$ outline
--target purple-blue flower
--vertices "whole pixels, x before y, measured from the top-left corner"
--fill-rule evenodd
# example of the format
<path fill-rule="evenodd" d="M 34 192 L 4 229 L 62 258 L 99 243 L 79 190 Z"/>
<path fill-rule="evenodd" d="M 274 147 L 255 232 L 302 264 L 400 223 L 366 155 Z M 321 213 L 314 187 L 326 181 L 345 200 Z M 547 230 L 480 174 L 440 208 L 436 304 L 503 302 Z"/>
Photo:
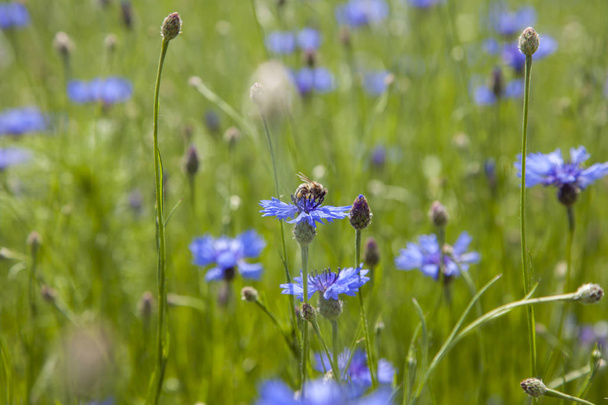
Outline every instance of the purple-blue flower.
<path fill-rule="evenodd" d="M 387 152 L 385 147 L 382 145 L 377 145 L 372 149 L 371 154 L 371 161 L 374 166 L 381 167 L 385 164 Z"/>
<path fill-rule="evenodd" d="M 292 196 L 292 204 L 285 203 L 274 197 L 270 200 L 263 200 L 259 203 L 263 208 L 261 211 L 263 217 L 273 216 L 280 220 L 286 220 L 290 218 L 295 218 L 286 223 L 299 223 L 306 222 L 311 226 L 315 228 L 317 223 L 323 224 L 324 219 L 330 222 L 336 219 L 343 219 L 347 217 L 351 206 L 343 206 L 339 207 L 327 206 L 321 206 L 319 201 L 315 199 L 303 198 L 297 199 Z"/>
<path fill-rule="evenodd" d="M 338 273 L 332 273 L 329 269 L 317 274 L 312 274 L 308 275 L 308 298 L 312 297 L 315 292 L 319 292 L 326 300 L 331 299 L 338 300 L 341 293 L 350 296 L 355 296 L 358 289 L 371 279 L 365 275 L 369 272 L 369 270 L 358 268 L 344 268 L 338 270 Z M 279 285 L 283 289 L 282 293 L 294 295 L 301 301 L 303 300 L 303 286 L 302 277 L 294 277 L 295 283 L 288 283 Z"/>
<path fill-rule="evenodd" d="M 294 83 L 301 95 L 307 95 L 314 91 L 321 93 L 326 93 L 330 91 L 334 88 L 334 78 L 331 72 L 324 68 L 301 68 L 299 71 L 293 72 L 291 76 Z"/>
<path fill-rule="evenodd" d="M 25 5 L 20 2 L 12 2 L 8 3 L 0 3 L 0 29 L 4 30 L 15 27 L 17 28 L 27 26 L 30 21 L 30 16 L 28 11 Z"/>
<path fill-rule="evenodd" d="M 401 249 L 400 253 L 395 259 L 395 264 L 398 270 L 406 270 L 419 269 L 426 275 L 432 277 L 436 280 L 439 278 L 439 274 L 441 259 L 441 250 L 435 234 L 423 235 L 418 238 L 418 243 L 408 243 L 405 249 Z M 481 256 L 476 252 L 467 252 L 468 247 L 472 239 L 467 232 L 462 232 L 451 249 L 450 254 L 444 254 L 444 275 L 447 277 L 454 277 L 460 275 L 459 268 L 464 271 L 468 270 L 469 264 L 473 264 L 479 262 Z"/>
<path fill-rule="evenodd" d="M 346 349 L 338 355 L 338 366 L 344 379 L 359 387 L 364 391 L 371 386 L 372 382 L 370 371 L 367 365 L 367 357 L 364 351 L 356 349 L 351 358 L 349 349 Z M 385 359 L 378 360 L 377 375 L 377 379 L 380 384 L 392 384 L 395 373 L 394 368 L 390 362 Z M 326 353 L 317 353 L 315 356 L 316 360 L 315 365 L 316 370 L 324 373 L 331 370 L 331 363 L 328 359 Z"/>
<path fill-rule="evenodd" d="M 363 75 L 363 85 L 364 89 L 367 93 L 371 95 L 376 96 L 380 95 L 386 91 L 389 84 L 390 83 L 391 73 L 387 71 L 383 70 L 384 71 L 369 72 Z"/>
<path fill-rule="evenodd" d="M 297 41 L 298 47 L 304 51 L 309 51 L 318 50 L 321 44 L 322 39 L 321 35 L 318 30 L 313 28 L 307 27 L 298 32 L 297 37 Z"/>
<path fill-rule="evenodd" d="M 559 188 L 565 185 L 570 185 L 580 190 L 583 190 L 592 183 L 604 176 L 608 175 L 608 162 L 604 163 L 596 163 L 587 168 L 583 168 L 583 164 L 590 156 L 582 145 L 577 148 L 570 148 L 570 161 L 566 162 L 563 161 L 561 150 L 557 149 L 549 154 L 535 153 L 527 155 L 526 164 L 526 179 L 525 183 L 526 187 L 532 187 L 539 184 L 546 186 L 552 185 Z M 518 155 L 517 160 L 514 165 L 517 170 L 517 176 L 521 178 L 521 155 Z"/>
<path fill-rule="evenodd" d="M 272 52 L 276 54 L 280 54 L 285 55 L 294 52 L 296 44 L 296 39 L 294 33 L 287 31 L 274 31 L 269 33 L 266 37 L 265 42 L 267 48 Z"/>
<path fill-rule="evenodd" d="M 27 162 L 31 157 L 31 153 L 29 150 L 16 148 L 0 148 L 0 171 L 1 171 L 11 166 Z"/>
<path fill-rule="evenodd" d="M 490 11 L 489 22 L 491 27 L 499 34 L 505 36 L 512 36 L 520 33 L 524 29 L 529 26 L 533 26 L 536 21 L 536 13 L 533 7 L 522 7 L 515 11 L 509 11 L 503 2 L 499 2 L 494 4 Z"/>
<path fill-rule="evenodd" d="M 133 87 L 130 81 L 124 78 L 118 77 L 109 77 L 107 78 L 96 78 L 90 81 L 72 80 L 67 84 L 67 92 L 69 99 L 78 104 L 97 102 L 101 102 L 107 105 L 110 105 L 128 100 L 131 96 L 133 91 Z"/>
<path fill-rule="evenodd" d="M 418 8 L 429 8 L 434 6 L 444 1 L 445 0 L 408 0 L 408 3 L 412 6 Z"/>
<path fill-rule="evenodd" d="M 391 392 L 389 389 L 381 389 L 366 396 L 361 396 L 362 392 L 354 392 L 352 386 L 346 385 L 341 385 L 332 380 L 317 379 L 306 383 L 305 394 L 304 399 L 287 386 L 284 382 L 277 380 L 271 380 L 262 384 L 260 391 L 260 398 L 256 401 L 255 405 L 388 405 L 392 403 Z"/>
<path fill-rule="evenodd" d="M 506 44 L 502 47 L 501 56 L 504 63 L 512 68 L 519 73 L 523 72 L 525 65 L 525 55 L 522 54 L 518 47 L 518 42 L 513 42 Z M 541 59 L 554 53 L 557 49 L 557 41 L 549 36 L 541 36 L 538 50 L 534 53 L 533 58 L 535 60 Z"/>
<path fill-rule="evenodd" d="M 594 324 L 582 325 L 579 330 L 578 338 L 581 345 L 584 346 L 591 346 L 597 343 L 604 348 L 608 347 L 608 321 L 600 321 Z"/>
<path fill-rule="evenodd" d="M 352 27 L 356 27 L 374 24 L 382 21 L 389 15 L 389 8 L 388 3 L 384 0 L 351 0 L 343 4 L 338 5 L 335 10 L 335 15 L 339 24 L 346 25 Z"/>
<path fill-rule="evenodd" d="M 37 132 L 46 130 L 48 126 L 48 117 L 38 109 L 33 107 L 27 107 L 25 108 L 9 109 L 0 113 L 0 135 L 21 135 L 30 132 Z"/>
<path fill-rule="evenodd" d="M 249 230 L 234 238 L 223 236 L 219 238 L 215 238 L 208 235 L 194 239 L 189 247 L 193 255 L 193 264 L 203 267 L 212 264 L 216 265 L 208 271 L 205 276 L 205 281 L 214 281 L 223 279 L 228 281 L 232 279 L 237 271 L 245 278 L 259 280 L 263 269 L 261 263 L 256 263 L 252 264 L 245 261 L 246 258 L 258 258 L 265 245 L 265 241 L 253 230 Z"/>

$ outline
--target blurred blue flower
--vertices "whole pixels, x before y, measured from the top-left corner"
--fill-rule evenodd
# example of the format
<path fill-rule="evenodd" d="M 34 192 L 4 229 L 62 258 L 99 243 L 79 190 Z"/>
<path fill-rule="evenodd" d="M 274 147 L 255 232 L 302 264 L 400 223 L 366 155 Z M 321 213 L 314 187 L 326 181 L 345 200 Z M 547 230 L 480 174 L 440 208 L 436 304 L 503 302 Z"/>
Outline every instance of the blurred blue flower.
<path fill-rule="evenodd" d="M 224 279 L 228 281 L 232 279 L 237 271 L 245 278 L 259 280 L 263 269 L 261 264 L 257 263 L 254 264 L 248 263 L 243 259 L 250 258 L 258 258 L 265 245 L 265 241 L 252 229 L 241 234 L 234 239 L 224 236 L 217 239 L 207 235 L 199 238 L 195 238 L 189 247 L 193 255 L 193 264 L 203 267 L 212 264 L 217 265 L 206 273 L 205 281 L 214 281 Z"/>
<path fill-rule="evenodd" d="M 314 199 L 303 198 L 297 199 L 292 196 L 292 204 L 285 203 L 274 197 L 270 200 L 263 200 L 259 203 L 263 208 L 261 211 L 263 217 L 273 216 L 280 220 L 285 220 L 291 218 L 295 219 L 285 222 L 290 223 L 296 223 L 306 222 L 311 226 L 316 228 L 316 223 L 323 224 L 324 219 L 331 223 L 334 219 L 343 219 L 347 217 L 351 206 L 343 206 L 339 207 L 327 206 L 321 206 L 321 201 Z"/>
<path fill-rule="evenodd" d="M 489 21 L 491 27 L 499 34 L 505 36 L 512 36 L 521 33 L 522 30 L 529 26 L 533 26 L 536 21 L 536 12 L 533 7 L 520 7 L 516 12 L 509 11 L 503 2 L 498 2 L 493 4 L 490 10 Z"/>
<path fill-rule="evenodd" d="M 308 276 L 308 299 L 316 292 L 319 292 L 325 300 L 331 299 L 338 300 L 341 293 L 350 296 L 355 296 L 358 291 L 359 287 L 363 286 L 371 278 L 365 277 L 369 270 L 363 270 L 360 268 L 344 268 L 338 270 L 338 273 L 333 273 L 328 269 L 318 274 L 312 274 Z M 303 300 L 303 287 L 302 276 L 294 278 L 295 283 L 280 284 L 283 289 L 282 293 L 294 295 L 301 301 Z"/>
<path fill-rule="evenodd" d="M 560 188 L 566 185 L 572 186 L 579 190 L 583 190 L 592 183 L 604 176 L 608 175 L 608 162 L 604 163 L 597 163 L 585 169 L 582 164 L 590 157 L 584 146 L 577 148 L 570 148 L 570 161 L 567 163 L 563 161 L 561 150 L 557 149 L 549 154 L 535 153 L 527 155 L 526 164 L 526 187 L 532 187 L 539 184 L 546 186 L 552 185 Z M 518 155 L 517 160 L 514 165 L 517 170 L 517 176 L 521 178 L 521 155 Z"/>
<path fill-rule="evenodd" d="M 578 337 L 579 341 L 582 346 L 592 346 L 597 343 L 604 349 L 608 347 L 608 321 L 600 321 L 594 324 L 582 325 L 579 330 L 579 333 Z"/>
<path fill-rule="evenodd" d="M 4 170 L 9 167 L 19 164 L 24 163 L 31 159 L 31 153 L 29 150 L 16 148 L 0 148 L 0 171 Z"/>
<path fill-rule="evenodd" d="M 335 15 L 339 24 L 355 27 L 363 26 L 378 23 L 386 19 L 389 13 L 389 4 L 384 0 L 351 0 L 343 4 L 338 5 L 335 10 Z"/>
<path fill-rule="evenodd" d="M 276 54 L 290 54 L 295 51 L 296 41 L 295 35 L 289 31 L 274 31 L 269 33 L 266 37 L 265 42 L 267 48 L 272 52 Z"/>
<path fill-rule="evenodd" d="M 501 52 L 501 56 L 504 63 L 512 68 L 519 73 L 523 72 L 525 65 L 525 55 L 522 54 L 518 47 L 518 42 L 512 42 L 504 45 Z M 557 49 L 557 41 L 553 38 L 549 36 L 542 36 L 540 40 L 539 48 L 533 56 L 533 60 L 539 60 L 554 53 Z"/>
<path fill-rule="evenodd" d="M 446 0 L 408 0 L 408 3 L 412 6 L 418 8 L 429 8 L 434 6 Z"/>
<path fill-rule="evenodd" d="M 344 379 L 359 387 L 363 392 L 372 385 L 371 375 L 367 363 L 367 357 L 365 352 L 361 350 L 355 350 L 351 360 L 349 349 L 346 349 L 338 355 L 338 366 Z M 395 373 L 394 368 L 390 362 L 385 359 L 378 360 L 377 375 L 377 379 L 380 384 L 392 384 Z M 315 354 L 316 361 L 315 366 L 316 371 L 325 372 L 331 370 L 331 363 L 324 352 Z"/>
<path fill-rule="evenodd" d="M 277 380 L 268 381 L 262 384 L 260 391 L 260 399 L 254 403 L 257 405 L 388 405 L 392 403 L 391 392 L 389 389 L 382 389 L 363 397 L 360 392 L 354 392 L 354 387 L 347 385 L 340 385 L 332 380 L 317 379 L 306 383 L 305 398 L 301 398 L 300 395 L 291 390 L 284 382 Z"/>
<path fill-rule="evenodd" d="M 109 77 L 104 79 L 100 78 L 96 78 L 90 81 L 71 80 L 67 86 L 67 92 L 69 99 L 78 104 L 94 102 L 101 102 L 108 105 L 126 101 L 131 97 L 133 90 L 131 82 L 125 78 L 117 77 Z"/>
<path fill-rule="evenodd" d="M 303 68 L 299 70 L 291 73 L 291 77 L 300 94 L 305 95 L 309 94 L 314 91 L 321 93 L 326 93 L 334 89 L 334 78 L 331 72 L 324 68 Z"/>
<path fill-rule="evenodd" d="M 19 2 L 11 2 L 9 3 L 0 3 L 0 29 L 4 30 L 15 27 L 23 27 L 28 25 L 30 21 L 30 16 L 28 11 L 26 7 L 23 3 Z"/>
<path fill-rule="evenodd" d="M 363 75 L 363 85 L 364 89 L 367 93 L 371 95 L 376 96 L 380 95 L 386 91 L 391 81 L 392 75 L 389 71 L 377 71 L 375 72 L 369 72 Z"/>
<path fill-rule="evenodd" d="M 298 32 L 297 37 L 297 41 L 298 47 L 304 51 L 318 50 L 321 44 L 321 35 L 318 30 L 308 27 L 306 27 Z"/>
<path fill-rule="evenodd" d="M 418 268 L 426 275 L 438 280 L 441 260 L 441 250 L 435 234 L 423 235 L 418 238 L 418 243 L 408 243 L 406 249 L 401 249 L 400 253 L 395 259 L 395 264 L 398 270 L 410 270 Z M 481 256 L 476 252 L 466 252 L 472 239 L 467 232 L 462 232 L 451 249 L 450 254 L 444 254 L 444 271 L 446 277 L 454 277 L 459 275 L 459 267 L 464 271 L 468 270 L 468 265 L 479 262 Z"/>
<path fill-rule="evenodd" d="M 387 153 L 386 148 L 382 145 L 377 145 L 372 149 L 371 154 L 371 161 L 374 166 L 380 167 L 384 165 L 386 161 L 386 157 Z"/>
<path fill-rule="evenodd" d="M 9 109 L 0 113 L 0 135 L 21 135 L 30 132 L 37 132 L 46 130 L 48 127 L 48 117 L 38 109 L 33 107 L 25 107 L 27 108 Z"/>

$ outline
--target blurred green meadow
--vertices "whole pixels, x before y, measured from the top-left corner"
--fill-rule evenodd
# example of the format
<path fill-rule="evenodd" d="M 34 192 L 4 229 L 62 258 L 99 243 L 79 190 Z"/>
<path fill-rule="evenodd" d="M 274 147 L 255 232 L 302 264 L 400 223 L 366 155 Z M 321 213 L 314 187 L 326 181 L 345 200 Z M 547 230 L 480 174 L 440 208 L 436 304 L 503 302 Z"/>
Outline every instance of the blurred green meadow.
<path fill-rule="evenodd" d="M 0 110 L 34 105 L 48 116 L 49 129 L 20 136 L 0 134 L 0 147 L 28 148 L 34 154 L 27 163 L 0 170 L 0 334 L 3 355 L 0 370 L 0 398 L 7 403 L 26 404 L 26 390 L 34 404 L 144 403 L 155 362 L 157 302 L 154 166 L 152 142 L 153 95 L 161 40 L 160 25 L 169 12 L 179 11 L 184 30 L 169 46 L 160 91 L 159 141 L 165 175 L 165 213 L 177 205 L 167 225 L 167 278 L 170 349 L 161 398 L 162 404 L 253 404 L 261 382 L 278 377 L 298 389 L 299 363 L 269 318 L 254 304 L 240 300 L 241 287 L 252 285 L 286 331 L 290 331 L 290 302 L 278 285 L 285 282 L 279 221 L 261 217 L 259 201 L 275 196 L 273 169 L 262 122 L 248 91 L 255 81 L 282 93 L 277 108 L 268 114 L 282 200 L 288 202 L 301 181 L 294 175 L 300 171 L 327 187 L 327 205 L 350 205 L 359 194 L 366 195 L 374 217 L 362 238 L 375 237 L 380 250 L 380 262 L 363 288 L 376 359 L 385 358 L 395 367 L 393 403 L 402 403 L 407 356 L 411 345 L 419 368 L 424 358 L 414 297 L 427 317 L 430 359 L 434 356 L 471 299 L 471 292 L 462 276 L 451 281 L 447 300 L 443 285 L 418 271 L 397 271 L 393 259 L 417 236 L 436 232 L 427 215 L 432 202 L 439 199 L 450 212 L 445 241 L 452 244 L 465 229 L 473 238 L 470 248 L 483 257 L 468 273 L 478 289 L 499 273 L 503 276 L 480 300 L 483 312 L 523 297 L 519 228 L 519 179 L 513 164 L 521 149 L 522 98 L 502 99 L 491 105 L 478 105 L 471 94 L 474 81 L 488 85 L 494 68 L 501 67 L 506 81 L 519 77 L 497 54 L 487 54 L 483 44 L 488 37 L 503 41 L 487 20 L 494 3 L 470 0 L 444 2 L 421 10 L 402 0 L 389 0 L 390 14 L 380 23 L 348 28 L 337 23 L 334 9 L 340 2 L 319 0 L 121 1 L 26 1 L 31 20 L 25 28 L 0 30 Z M 590 163 L 608 161 L 608 99 L 604 91 L 608 68 L 607 2 L 557 0 L 505 3 L 512 11 L 525 4 L 537 10 L 535 30 L 558 41 L 556 52 L 532 64 L 528 153 L 545 152 L 584 145 L 591 155 Z M 526 309 L 518 308 L 460 341 L 433 373 L 419 404 L 509 404 L 530 402 L 518 384 L 530 375 Z M 556 336 L 562 304 L 536 305 L 539 375 L 547 383 L 590 365 L 593 345 L 580 343 L 581 327 L 608 320 L 606 302 L 590 306 L 567 303 L 563 345 Z M 528 190 L 528 245 L 538 296 L 563 293 L 568 220 L 553 188 L 537 186 Z M 608 179 L 602 179 L 581 193 L 574 207 L 576 222 L 572 260 L 573 288 L 591 282 L 608 287 Z M 230 283 L 204 281 L 207 268 L 195 267 L 189 245 L 197 235 L 233 236 L 254 228 L 268 243 L 258 260 L 265 268 L 260 282 L 237 277 Z M 307 56 L 300 51 L 278 56 L 265 47 L 265 35 L 277 30 L 297 31 L 308 26 L 317 29 L 323 38 L 314 60 L 333 74 L 333 88 L 300 96 L 285 70 L 305 67 Z M 355 233 L 347 219 L 320 226 L 310 249 L 310 270 L 355 266 Z M 115 105 L 73 103 L 66 94 L 67 81 L 122 76 L 133 83 L 132 97 Z M 357 298 L 346 298 L 340 322 L 341 346 L 364 349 Z M 598 404 L 608 397 L 608 376 L 602 369 L 594 377 L 586 399 Z M 286 223 L 287 262 L 292 278 L 300 273 L 300 251 Z M 362 78 L 370 71 L 389 71 L 384 92 L 366 93 Z M 193 177 L 184 170 L 188 146 L 196 147 L 201 167 Z M 67 58 L 56 51 L 53 38 L 62 30 L 74 43 Z M 32 265 L 36 267 L 34 323 L 28 298 Z M 585 376 L 558 388 L 576 396 L 587 382 Z M 41 244 L 36 252 L 28 235 L 37 232 Z M 496 162 L 494 178 L 485 171 L 488 161 Z M 128 4 L 133 19 L 126 25 L 123 13 Z M 325 335 L 330 336 L 329 322 L 318 320 Z M 318 340 L 312 338 L 312 353 L 323 350 Z M 465 324 L 478 316 L 474 309 Z"/>

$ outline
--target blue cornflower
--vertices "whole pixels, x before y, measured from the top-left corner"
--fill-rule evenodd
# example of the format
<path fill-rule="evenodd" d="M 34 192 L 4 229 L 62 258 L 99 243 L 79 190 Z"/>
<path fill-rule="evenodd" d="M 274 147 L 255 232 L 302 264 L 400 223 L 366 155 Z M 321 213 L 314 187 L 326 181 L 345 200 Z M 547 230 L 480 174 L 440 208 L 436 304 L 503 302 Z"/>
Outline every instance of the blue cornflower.
<path fill-rule="evenodd" d="M 522 54 L 518 47 L 517 41 L 503 45 L 501 53 L 501 56 L 504 63 L 514 69 L 518 73 L 523 72 L 525 65 L 525 55 Z M 554 53 L 557 49 L 557 41 L 549 36 L 541 36 L 539 47 L 533 56 L 534 60 L 539 60 Z"/>
<path fill-rule="evenodd" d="M 445 0 L 408 0 L 408 3 L 412 6 L 418 8 L 429 8 L 434 6 L 444 1 Z"/>
<path fill-rule="evenodd" d="M 321 44 L 322 39 L 321 35 L 318 30 L 313 28 L 307 27 L 298 32 L 297 37 L 297 41 L 298 47 L 304 51 L 311 51 L 318 50 Z"/>
<path fill-rule="evenodd" d="M 370 370 L 367 365 L 367 357 L 364 351 L 360 350 L 355 350 L 351 360 L 349 349 L 346 349 L 338 355 L 338 366 L 344 379 L 349 381 L 354 385 L 358 387 L 363 391 L 372 385 Z M 377 376 L 379 384 L 391 384 L 393 380 L 395 372 L 394 368 L 390 362 L 385 359 L 378 360 Z M 331 369 L 331 363 L 327 358 L 326 353 L 317 353 L 315 356 L 316 360 L 315 369 L 318 371 L 325 372 Z"/>
<path fill-rule="evenodd" d="M 398 270 L 410 270 L 418 268 L 426 275 L 438 280 L 441 260 L 441 250 L 435 234 L 430 235 L 423 235 L 418 238 L 418 243 L 408 243 L 406 248 L 401 250 L 399 255 L 395 259 L 395 264 Z M 444 275 L 448 278 L 460 275 L 458 265 L 464 271 L 468 270 L 468 265 L 479 262 L 481 256 L 476 252 L 466 252 L 467 249 L 472 239 L 467 232 L 463 232 L 458 238 L 451 250 L 451 254 L 444 254 Z"/>
<path fill-rule="evenodd" d="M 296 44 L 296 39 L 294 33 L 287 31 L 274 31 L 269 33 L 266 37 L 265 42 L 267 48 L 272 52 L 276 54 L 290 54 L 294 52 Z"/>
<path fill-rule="evenodd" d="M 0 148 L 0 171 L 1 171 L 11 166 L 27 162 L 31 157 L 31 152 L 25 149 L 11 148 Z"/>
<path fill-rule="evenodd" d="M 305 95 L 309 94 L 314 91 L 321 93 L 326 93 L 330 91 L 334 88 L 334 78 L 331 72 L 324 68 L 303 68 L 291 74 L 292 79 L 300 94 Z"/>
<path fill-rule="evenodd" d="M 96 78 L 88 82 L 87 81 L 73 80 L 68 83 L 67 88 L 68 97 L 75 103 L 80 104 L 94 102 L 101 102 L 108 105 L 126 101 L 132 96 L 133 88 L 131 82 L 127 79 L 119 77 L 109 77 L 104 79 L 100 78 Z"/>
<path fill-rule="evenodd" d="M 337 273 L 333 273 L 328 269 L 318 274 L 312 274 L 308 276 L 308 298 L 312 297 L 315 292 L 319 292 L 325 300 L 333 299 L 338 301 L 340 293 L 350 296 L 355 296 L 358 289 L 371 279 L 365 275 L 369 272 L 369 270 L 358 268 L 347 268 L 339 269 Z M 295 283 L 281 284 L 280 287 L 284 289 L 281 293 L 295 295 L 301 302 L 303 299 L 303 286 L 302 277 L 294 277 Z"/>
<path fill-rule="evenodd" d="M 0 113 L 0 135 L 21 135 L 30 132 L 37 132 L 46 130 L 48 126 L 48 117 L 35 107 L 27 107 L 25 108 L 9 109 Z"/>
<path fill-rule="evenodd" d="M 587 347 L 595 345 L 597 342 L 602 348 L 608 347 L 608 322 L 604 321 L 600 321 L 592 325 L 593 324 L 582 325 L 579 330 L 578 337 L 580 344 Z"/>
<path fill-rule="evenodd" d="M 340 385 L 332 380 L 317 379 L 306 383 L 305 398 L 302 398 L 287 386 L 284 382 L 277 380 L 266 381 L 261 387 L 260 392 L 260 397 L 256 405 L 365 405 L 387 405 L 392 403 L 390 390 L 386 389 L 379 390 L 364 397 L 361 396 L 362 392 L 354 392 L 352 386 Z"/>
<path fill-rule="evenodd" d="M 245 278 L 259 280 L 263 269 L 261 264 L 257 263 L 254 264 L 248 263 L 243 259 L 250 258 L 257 258 L 266 245 L 264 240 L 252 229 L 241 234 L 234 239 L 224 236 L 217 239 L 207 235 L 199 238 L 195 238 L 189 247 L 194 257 L 193 264 L 204 267 L 210 264 L 216 264 L 216 266 L 209 270 L 205 276 L 205 281 L 214 281 L 223 279 L 229 281 L 233 278 L 236 270 Z"/>
<path fill-rule="evenodd" d="M 4 30 L 15 27 L 23 27 L 28 25 L 30 21 L 30 16 L 28 11 L 25 5 L 20 2 L 13 2 L 9 3 L 0 3 L 0 29 Z"/>
<path fill-rule="evenodd" d="M 499 34 L 505 36 L 512 36 L 519 33 L 528 26 L 533 26 L 536 21 L 536 12 L 533 7 L 522 7 L 514 12 L 508 10 L 503 2 L 495 3 L 491 9 L 489 19 L 490 26 Z"/>
<path fill-rule="evenodd" d="M 263 217 L 274 216 L 279 220 L 294 219 L 286 222 L 298 224 L 305 222 L 316 229 L 316 223 L 323 223 L 323 219 L 331 222 L 335 219 L 343 219 L 347 217 L 351 206 L 343 206 L 339 207 L 327 206 L 321 206 L 323 198 L 308 198 L 304 197 L 297 199 L 292 195 L 292 204 L 285 203 L 274 197 L 270 200 L 263 200 L 259 203 L 263 208 L 261 211 Z"/>
<path fill-rule="evenodd" d="M 383 71 L 369 72 L 363 75 L 363 85 L 364 89 L 367 93 L 371 95 L 376 96 L 380 95 L 386 91 L 389 84 L 391 81 L 392 75 L 389 71 L 381 70 Z"/>
<path fill-rule="evenodd" d="M 579 191 L 584 189 L 592 183 L 604 176 L 608 175 L 608 162 L 604 163 L 597 163 L 585 169 L 582 164 L 590 157 L 584 146 L 577 148 L 570 148 L 570 161 L 567 163 L 563 161 L 561 150 L 557 149 L 549 154 L 536 153 L 527 155 L 526 162 L 526 172 L 525 187 L 532 187 L 539 184 L 546 186 L 552 185 L 559 188 L 558 196 L 561 202 L 568 205 L 574 202 Z M 517 176 L 521 178 L 521 155 L 518 155 L 517 160 L 514 165 L 517 170 Z M 568 199 L 569 196 L 572 200 Z"/>
<path fill-rule="evenodd" d="M 386 148 L 382 145 L 377 145 L 372 149 L 371 154 L 371 161 L 374 166 L 381 167 L 385 164 L 386 160 L 387 152 Z"/>
<path fill-rule="evenodd" d="M 338 23 L 352 27 L 356 27 L 374 24 L 382 21 L 389 15 L 389 8 L 388 3 L 384 0 L 351 0 L 343 4 L 337 6 L 335 10 L 335 15 Z"/>

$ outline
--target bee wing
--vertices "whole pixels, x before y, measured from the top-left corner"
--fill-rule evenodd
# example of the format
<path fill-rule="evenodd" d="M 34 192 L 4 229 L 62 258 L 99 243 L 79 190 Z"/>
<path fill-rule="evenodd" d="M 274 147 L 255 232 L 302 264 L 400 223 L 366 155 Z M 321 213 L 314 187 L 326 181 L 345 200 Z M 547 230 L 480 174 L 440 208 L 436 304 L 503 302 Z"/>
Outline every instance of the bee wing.
<path fill-rule="evenodd" d="M 296 174 L 303 182 L 309 183 L 313 183 L 313 181 L 307 176 L 301 172 L 300 172 Z"/>

